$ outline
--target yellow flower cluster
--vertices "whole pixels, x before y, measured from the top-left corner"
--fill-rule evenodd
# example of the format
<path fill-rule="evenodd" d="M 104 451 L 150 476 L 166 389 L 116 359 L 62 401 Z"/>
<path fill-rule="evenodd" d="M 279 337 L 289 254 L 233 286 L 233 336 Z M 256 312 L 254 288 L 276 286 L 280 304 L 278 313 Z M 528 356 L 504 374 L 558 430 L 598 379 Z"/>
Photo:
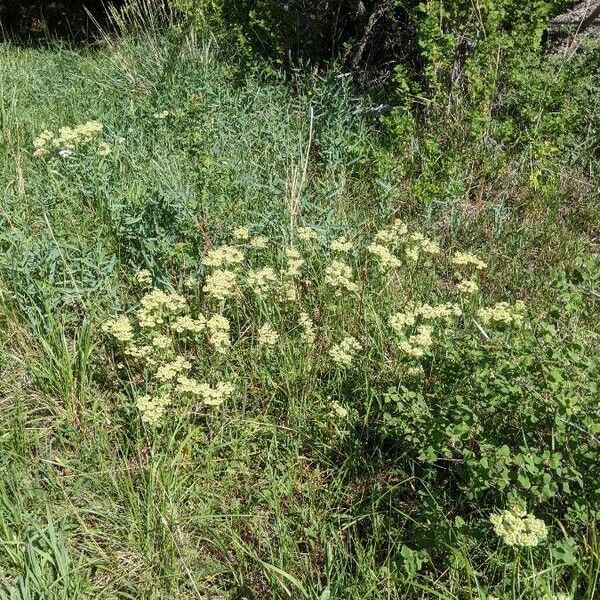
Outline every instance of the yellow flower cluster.
<path fill-rule="evenodd" d="M 471 279 L 464 279 L 458 283 L 456 287 L 458 291 L 464 294 L 470 295 L 476 293 L 479 289 L 477 282 Z"/>
<path fill-rule="evenodd" d="M 414 325 L 419 317 L 425 320 L 429 320 L 438 319 L 447 320 L 453 317 L 458 317 L 462 315 L 462 309 L 457 304 L 449 303 L 441 304 L 433 306 L 426 303 L 410 308 L 404 312 L 399 312 L 394 314 L 389 317 L 388 322 L 391 328 L 400 335 L 403 335 L 407 327 Z"/>
<path fill-rule="evenodd" d="M 277 275 L 274 269 L 270 267 L 264 267 L 259 269 L 249 271 L 246 277 L 246 280 L 249 286 L 257 296 L 262 297 L 264 296 L 272 290 L 277 281 Z"/>
<path fill-rule="evenodd" d="M 206 325 L 206 320 L 203 315 L 199 314 L 197 318 L 193 318 L 188 315 L 179 316 L 173 323 L 172 327 L 175 332 L 179 333 L 183 333 L 187 332 L 192 333 L 201 333 L 204 329 Z"/>
<path fill-rule="evenodd" d="M 89 143 L 97 136 L 102 133 L 103 125 L 96 121 L 89 121 L 87 123 L 73 127 L 61 127 L 56 135 L 51 130 L 46 130 L 39 135 L 33 142 L 34 150 L 34 157 L 40 157 L 46 155 L 52 148 L 73 151 L 77 146 Z"/>
<path fill-rule="evenodd" d="M 414 325 L 416 321 L 416 317 L 414 313 L 410 311 L 408 312 L 399 312 L 394 314 L 389 317 L 388 322 L 391 328 L 399 335 L 403 335 L 406 328 Z"/>
<path fill-rule="evenodd" d="M 264 323 L 260 328 L 258 332 L 258 345 L 260 346 L 271 347 L 276 345 L 279 339 L 279 334 L 273 327 L 270 323 Z"/>
<path fill-rule="evenodd" d="M 213 388 L 207 382 L 199 382 L 194 379 L 183 376 L 178 377 L 178 384 L 177 391 L 201 397 L 205 405 L 214 406 L 220 405 L 234 392 L 234 387 L 231 383 L 225 382 L 218 382 Z"/>
<path fill-rule="evenodd" d="M 250 237 L 250 232 L 248 228 L 246 227 L 239 227 L 235 229 L 234 229 L 232 233 L 235 240 L 242 242 L 248 241 Z"/>
<path fill-rule="evenodd" d="M 353 249 L 353 243 L 344 236 L 343 236 L 331 241 L 330 246 L 331 250 L 337 252 L 346 253 Z"/>
<path fill-rule="evenodd" d="M 381 244 L 373 243 L 367 247 L 368 252 L 370 253 L 378 259 L 380 270 L 384 271 L 400 267 L 402 264 L 400 260 L 385 246 Z"/>
<path fill-rule="evenodd" d="M 136 275 L 136 279 L 139 284 L 143 286 L 151 286 L 153 281 L 151 272 L 146 269 L 141 269 L 143 270 L 138 271 Z"/>
<path fill-rule="evenodd" d="M 207 275 L 203 289 L 204 293 L 211 298 L 218 301 L 223 301 L 236 295 L 237 277 L 236 272 L 225 269 L 217 269 Z"/>
<path fill-rule="evenodd" d="M 256 249 L 264 249 L 268 247 L 268 245 L 269 241 L 267 237 L 259 235 L 252 238 L 249 243 L 250 247 Z"/>
<path fill-rule="evenodd" d="M 332 401 L 331 405 L 333 413 L 337 416 L 341 418 L 344 418 L 348 416 L 349 412 L 345 407 L 338 402 L 336 401 Z"/>
<path fill-rule="evenodd" d="M 434 342 L 432 335 L 433 331 L 433 327 L 426 325 L 420 325 L 417 329 L 417 333 L 399 341 L 399 348 L 411 357 L 420 358 L 430 349 Z"/>
<path fill-rule="evenodd" d="M 311 347 L 315 345 L 316 337 L 315 324 L 306 312 L 301 312 L 299 316 L 299 324 L 301 328 L 301 338 L 305 344 Z"/>
<path fill-rule="evenodd" d="M 151 345 L 147 345 L 137 346 L 133 344 L 129 344 L 124 348 L 124 353 L 129 356 L 136 359 L 146 358 L 149 364 L 154 364 L 155 360 L 151 358 L 154 351 L 154 349 Z"/>
<path fill-rule="evenodd" d="M 286 249 L 285 253 L 287 260 L 287 267 L 285 271 L 285 276 L 292 278 L 298 277 L 301 273 L 301 269 L 305 262 L 301 257 L 299 252 L 294 248 L 290 247 Z"/>
<path fill-rule="evenodd" d="M 415 232 L 410 235 L 409 238 L 411 241 L 415 243 L 419 250 L 427 254 L 438 254 L 440 251 L 439 245 L 435 242 L 426 237 L 420 232 Z"/>
<path fill-rule="evenodd" d="M 492 307 L 482 308 L 477 313 L 482 322 L 487 325 L 498 323 L 521 326 L 524 320 L 523 313 L 525 309 L 525 304 L 521 301 L 516 301 L 514 305 L 504 302 L 499 302 Z"/>
<path fill-rule="evenodd" d="M 229 349 L 231 345 L 230 336 L 229 338 L 230 325 L 229 321 L 226 317 L 216 314 L 209 318 L 206 324 L 209 332 L 209 339 L 215 351 L 221 354 L 225 354 Z"/>
<path fill-rule="evenodd" d="M 302 241 L 307 242 L 317 239 L 317 234 L 312 228 L 308 227 L 299 227 L 297 230 L 298 239 Z"/>
<path fill-rule="evenodd" d="M 504 510 L 491 516 L 490 520 L 496 534 L 501 537 L 505 544 L 512 546 L 532 547 L 537 545 L 546 539 L 548 532 L 546 525 L 543 521 L 529 514 L 523 509 L 516 507 L 509 510 Z"/>
<path fill-rule="evenodd" d="M 358 285 L 353 280 L 353 275 L 352 268 L 347 264 L 338 260 L 334 260 L 325 268 L 325 283 L 335 288 L 342 288 L 348 291 L 358 291 Z"/>
<path fill-rule="evenodd" d="M 163 383 L 175 380 L 179 374 L 190 369 L 192 365 L 183 356 L 178 356 L 172 361 L 164 364 L 159 367 L 155 375 L 156 380 Z"/>
<path fill-rule="evenodd" d="M 168 348 L 172 345 L 172 339 L 167 335 L 159 333 L 152 338 L 151 343 L 156 349 L 164 350 Z"/>
<path fill-rule="evenodd" d="M 233 246 L 226 245 L 209 250 L 206 255 L 202 260 L 202 264 L 207 267 L 221 268 L 239 265 L 244 261 L 244 254 L 240 249 Z"/>
<path fill-rule="evenodd" d="M 447 319 L 453 317 L 459 317 L 463 314 L 461 308 L 457 304 L 449 303 L 441 304 L 433 306 L 425 303 L 418 306 L 414 309 L 414 314 L 418 315 L 426 319 Z"/>
<path fill-rule="evenodd" d="M 345 367 L 350 367 L 357 353 L 362 350 L 362 346 L 354 336 L 348 336 L 343 338 L 340 343 L 334 345 L 329 349 L 328 354 L 336 364 Z"/>
<path fill-rule="evenodd" d="M 471 266 L 478 270 L 486 269 L 488 265 L 483 261 L 473 254 L 456 251 L 453 256 L 451 260 L 452 264 L 459 266 L 463 266 L 467 267 Z"/>
<path fill-rule="evenodd" d="M 378 231 L 375 237 L 375 243 L 387 245 L 397 245 L 401 243 L 408 232 L 408 226 L 401 219 L 396 219 L 393 224 Z"/>
<path fill-rule="evenodd" d="M 157 395 L 157 396 L 144 395 L 137 397 L 136 405 L 141 414 L 142 421 L 151 425 L 155 425 L 159 422 L 167 407 L 171 404 L 172 400 L 168 394 Z"/>
<path fill-rule="evenodd" d="M 137 312 L 137 317 L 141 327 L 153 328 L 164 323 L 165 314 L 175 314 L 184 310 L 188 307 L 184 297 L 174 292 L 166 293 L 158 289 L 154 289 L 142 298 L 140 303 L 141 305 Z"/>
<path fill-rule="evenodd" d="M 200 395 L 202 398 L 205 405 L 216 406 L 223 404 L 224 401 L 233 394 L 235 388 L 231 383 L 225 382 L 218 382 L 213 388 L 207 383 L 200 384 Z"/>
<path fill-rule="evenodd" d="M 103 331 L 111 335 L 121 342 L 125 343 L 130 342 L 133 338 L 133 329 L 130 321 L 127 316 L 123 315 L 114 319 L 107 320 L 102 327 Z"/>

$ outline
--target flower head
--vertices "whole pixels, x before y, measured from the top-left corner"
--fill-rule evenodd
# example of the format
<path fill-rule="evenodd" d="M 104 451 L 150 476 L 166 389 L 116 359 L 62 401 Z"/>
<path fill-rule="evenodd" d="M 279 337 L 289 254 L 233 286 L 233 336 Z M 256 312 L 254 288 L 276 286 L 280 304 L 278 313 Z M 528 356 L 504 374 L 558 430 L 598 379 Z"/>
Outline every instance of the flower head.
<path fill-rule="evenodd" d="M 209 297 L 218 301 L 223 301 L 228 298 L 235 296 L 237 281 L 237 276 L 235 272 L 227 269 L 217 269 L 207 275 L 203 289 L 203 290 Z"/>
<path fill-rule="evenodd" d="M 349 252 L 353 247 L 353 243 L 344 236 L 341 236 L 331 242 L 330 247 L 332 251 L 344 253 Z"/>
<path fill-rule="evenodd" d="M 230 267 L 234 267 L 242 263 L 244 259 L 244 254 L 240 249 L 232 246 L 225 245 L 223 246 L 209 250 L 206 256 L 202 259 L 202 263 L 204 266 L 217 268 Z"/>
<path fill-rule="evenodd" d="M 338 260 L 334 260 L 325 270 L 325 283 L 336 288 L 343 288 L 349 291 L 358 291 L 358 285 L 353 280 L 353 275 L 352 268 L 347 264 Z"/>
<path fill-rule="evenodd" d="M 221 315 L 215 313 L 206 323 L 209 334 L 209 339 L 216 352 L 222 354 L 226 353 L 231 345 L 229 334 L 230 326 L 229 320 Z"/>
<path fill-rule="evenodd" d="M 246 281 L 255 294 L 259 296 L 263 296 L 272 290 L 277 281 L 277 275 L 273 268 L 269 267 L 263 267 L 263 268 L 249 271 L 246 277 Z"/>
<path fill-rule="evenodd" d="M 547 527 L 543 521 L 529 514 L 523 509 L 516 507 L 509 510 L 503 510 L 498 513 L 491 516 L 490 521 L 494 528 L 495 533 L 502 538 L 507 545 L 529 547 L 536 546 L 541 542 L 545 540 L 548 534 Z"/>
<path fill-rule="evenodd" d="M 329 355 L 335 363 L 343 367 L 350 367 L 354 358 L 359 351 L 362 350 L 362 346 L 354 336 L 347 336 L 341 340 L 341 342 L 332 346 L 328 353 Z"/>
<path fill-rule="evenodd" d="M 151 425 L 157 425 L 164 413 L 166 408 L 171 404 L 172 400 L 170 396 L 166 394 L 156 396 L 144 395 L 138 397 L 136 401 L 136 405 L 141 414 L 142 421 Z"/>
<path fill-rule="evenodd" d="M 451 261 L 455 266 L 473 267 L 478 270 L 481 270 L 487 268 L 487 264 L 475 255 L 470 253 L 465 253 L 458 251 L 456 251 Z"/>
<path fill-rule="evenodd" d="M 274 346 L 278 341 L 280 336 L 278 332 L 273 328 L 271 324 L 266 323 L 261 326 L 258 332 L 258 346 L 270 347 Z"/>
<path fill-rule="evenodd" d="M 297 231 L 299 241 L 300 240 L 306 242 L 317 239 L 317 234 L 312 228 L 308 227 L 299 227 Z"/>
<path fill-rule="evenodd" d="M 233 236 L 235 240 L 242 242 L 244 242 L 248 240 L 250 236 L 250 232 L 248 228 L 246 227 L 237 227 L 237 228 L 233 230 Z"/>
<path fill-rule="evenodd" d="M 264 236 L 260 235 L 252 238 L 249 243 L 250 246 L 255 249 L 264 249 L 268 247 L 268 240 L 269 239 Z"/>
<path fill-rule="evenodd" d="M 125 315 L 106 321 L 102 327 L 103 331 L 110 334 L 119 341 L 124 343 L 129 342 L 133 339 L 133 329 L 130 321 L 127 316 Z"/>

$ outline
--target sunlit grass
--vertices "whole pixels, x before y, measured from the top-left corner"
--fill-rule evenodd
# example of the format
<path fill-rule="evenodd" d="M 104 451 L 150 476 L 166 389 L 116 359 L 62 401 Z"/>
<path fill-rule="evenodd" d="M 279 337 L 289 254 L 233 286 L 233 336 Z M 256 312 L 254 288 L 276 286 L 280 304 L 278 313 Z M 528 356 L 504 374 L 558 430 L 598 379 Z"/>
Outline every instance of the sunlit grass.
<path fill-rule="evenodd" d="M 377 123 L 362 115 L 344 77 L 299 77 L 293 87 L 275 77 L 240 71 L 226 50 L 155 23 L 143 33 L 106 41 L 94 51 L 0 47 L 0 370 L 0 594 L 7 598 L 356 598 L 560 598 L 559 593 L 592 600 L 598 593 L 599 566 L 595 474 L 598 451 L 598 262 L 594 255 L 597 209 L 587 196 L 574 207 L 558 194 L 541 204 L 523 187 L 485 199 L 478 210 L 442 199 L 425 207 L 405 192 L 414 182 L 401 150 L 382 150 Z M 508 547 L 494 533 L 489 516 L 521 502 L 548 527 L 548 538 L 533 548 Z M 89 122 L 101 123 L 92 136 L 73 143 L 73 131 Z M 422 139 L 410 139 L 411 161 L 423 151 Z M 35 142 L 46 129 L 58 143 Z"/>

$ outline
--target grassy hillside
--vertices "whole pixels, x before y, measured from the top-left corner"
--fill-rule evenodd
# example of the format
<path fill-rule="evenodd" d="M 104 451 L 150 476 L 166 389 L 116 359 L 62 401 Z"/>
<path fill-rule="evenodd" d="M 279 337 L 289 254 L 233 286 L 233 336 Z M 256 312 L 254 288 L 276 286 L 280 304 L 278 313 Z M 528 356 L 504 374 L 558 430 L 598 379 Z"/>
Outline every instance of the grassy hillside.
<path fill-rule="evenodd" d="M 536 143 L 502 145 L 491 129 L 475 144 L 454 112 L 424 123 L 397 113 L 381 121 L 341 74 L 276 77 L 239 66 L 235 55 L 213 42 L 150 22 L 94 49 L 0 47 L 0 597 L 14 599 L 140 598 L 157 599 L 369 598 L 590 599 L 600 595 L 599 500 L 599 334 L 600 270 L 596 124 L 597 80 L 584 70 L 570 85 L 576 106 L 540 103 Z M 547 73 L 557 81 L 566 67 L 558 58 Z"/>

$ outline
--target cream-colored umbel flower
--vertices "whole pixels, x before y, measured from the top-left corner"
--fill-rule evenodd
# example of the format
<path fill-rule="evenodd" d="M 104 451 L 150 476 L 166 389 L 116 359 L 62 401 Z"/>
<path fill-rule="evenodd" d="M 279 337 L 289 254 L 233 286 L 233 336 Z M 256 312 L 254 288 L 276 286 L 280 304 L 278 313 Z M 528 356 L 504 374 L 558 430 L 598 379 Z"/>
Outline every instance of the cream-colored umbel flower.
<path fill-rule="evenodd" d="M 136 273 L 136 280 L 140 285 L 145 286 L 152 286 L 152 275 L 148 269 L 142 269 Z"/>
<path fill-rule="evenodd" d="M 252 238 L 249 243 L 250 246 L 255 249 L 264 249 L 268 247 L 268 245 L 269 241 L 267 237 L 260 235 Z"/>
<path fill-rule="evenodd" d="M 504 510 L 490 517 L 490 521 L 494 528 L 495 532 L 507 545 L 529 547 L 536 546 L 541 542 L 545 540 L 548 534 L 547 527 L 543 521 L 529 514 L 523 508 L 515 507 L 509 510 Z"/>
<path fill-rule="evenodd" d="M 224 403 L 232 394 L 235 388 L 231 383 L 225 382 L 219 382 L 213 387 L 206 383 L 199 383 L 199 394 L 202 399 L 204 404 L 208 406 L 218 406 Z"/>
<path fill-rule="evenodd" d="M 344 418 L 348 416 L 349 412 L 347 408 L 346 408 L 338 402 L 336 401 L 332 401 L 331 405 L 333 413 L 337 416 L 341 418 Z"/>
<path fill-rule="evenodd" d="M 287 262 L 287 266 L 285 272 L 285 276 L 292 278 L 298 277 L 301 273 L 302 266 L 303 266 L 305 261 L 301 258 L 300 253 L 294 247 L 288 247 L 285 251 Z"/>
<path fill-rule="evenodd" d="M 209 334 L 209 340 L 216 352 L 223 354 L 227 352 L 231 345 L 230 337 L 229 336 L 230 324 L 228 319 L 218 314 L 215 314 L 207 320 L 207 327 Z"/>
<path fill-rule="evenodd" d="M 244 261 L 244 254 L 240 249 L 232 246 L 225 245 L 223 246 L 209 250 L 206 255 L 202 260 L 202 265 L 209 267 L 217 268 L 234 267 L 240 264 Z"/>
<path fill-rule="evenodd" d="M 487 264 L 475 255 L 470 253 L 464 253 L 457 250 L 451 260 L 452 264 L 457 265 L 455 266 L 473 267 L 478 270 L 481 270 L 487 268 Z"/>
<path fill-rule="evenodd" d="M 330 246 L 331 250 L 333 251 L 345 253 L 350 251 L 353 247 L 353 243 L 344 236 L 343 236 L 331 241 Z"/>
<path fill-rule="evenodd" d="M 312 228 L 308 227 L 299 227 L 297 230 L 298 239 L 304 242 L 306 242 L 317 239 L 317 233 Z"/>
<path fill-rule="evenodd" d="M 476 281 L 468 279 L 466 279 L 459 282 L 456 286 L 457 290 L 463 294 L 470 295 L 475 293 L 480 289 Z"/>
<path fill-rule="evenodd" d="M 316 335 L 315 324 L 306 312 L 301 312 L 299 316 L 299 324 L 301 328 L 301 332 L 300 336 L 303 341 L 306 345 L 310 347 L 314 346 L 316 339 Z"/>
<path fill-rule="evenodd" d="M 125 348 L 124 352 L 126 355 L 136 359 L 146 359 L 148 363 L 152 363 L 154 361 L 150 358 L 154 351 L 153 347 L 150 345 L 146 345 L 138 346 L 131 344 Z"/>
<path fill-rule="evenodd" d="M 183 356 L 177 356 L 174 360 L 161 365 L 157 370 L 155 377 L 159 382 L 164 383 L 175 380 L 179 374 L 188 370 L 191 368 L 191 364 Z"/>
<path fill-rule="evenodd" d="M 500 302 L 492 307 L 482 308 L 477 313 L 482 322 L 487 325 L 498 324 L 506 324 L 522 325 L 524 318 L 523 313 L 525 309 L 525 304 L 521 301 L 517 301 L 514 305 L 504 302 Z"/>
<path fill-rule="evenodd" d="M 454 317 L 458 317 L 462 315 L 462 310 L 458 304 L 449 303 L 436 305 L 434 306 L 424 303 L 414 308 L 414 313 L 428 320 L 435 319 L 448 319 Z"/>
<path fill-rule="evenodd" d="M 336 288 L 343 288 L 349 291 L 358 291 L 358 285 L 353 280 L 353 275 L 352 268 L 347 264 L 338 260 L 334 260 L 325 270 L 325 283 Z"/>
<path fill-rule="evenodd" d="M 137 313 L 140 326 L 148 328 L 153 328 L 164 323 L 164 318 L 165 314 L 176 314 L 185 310 L 187 305 L 184 297 L 174 292 L 166 293 L 158 289 L 154 289 L 145 295 L 141 300 L 141 305 Z"/>
<path fill-rule="evenodd" d="M 168 336 L 164 334 L 160 333 L 152 337 L 151 343 L 154 348 L 162 350 L 166 349 L 171 347 L 173 340 Z"/>
<path fill-rule="evenodd" d="M 159 422 L 167 407 L 171 404 L 172 400 L 168 394 L 156 395 L 158 396 L 143 395 L 138 397 L 136 401 L 136 406 L 140 412 L 142 421 L 151 425 L 155 425 Z"/>
<path fill-rule="evenodd" d="M 181 393 L 194 395 L 200 397 L 205 405 L 217 406 L 223 403 L 234 391 L 234 386 L 227 382 L 218 382 L 213 388 L 207 382 L 199 382 L 195 379 L 184 376 L 179 376 L 178 381 L 177 391 Z"/>
<path fill-rule="evenodd" d="M 277 275 L 274 269 L 270 267 L 264 267 L 260 269 L 248 271 L 246 278 L 247 283 L 254 293 L 258 296 L 262 297 L 271 292 L 277 281 Z"/>
<path fill-rule="evenodd" d="M 236 272 L 225 269 L 217 269 L 207 275 L 203 289 L 204 293 L 211 298 L 219 301 L 223 301 L 236 295 L 237 277 Z"/>
<path fill-rule="evenodd" d="M 206 320 L 202 314 L 199 314 L 197 318 L 193 318 L 188 315 L 179 316 L 173 323 L 172 328 L 176 333 L 201 333 L 206 326 Z"/>
<path fill-rule="evenodd" d="M 402 265 L 401 261 L 385 246 L 381 244 L 374 244 L 367 246 L 367 251 L 371 254 L 378 260 L 379 266 L 381 271 L 386 271 L 391 269 L 398 268 Z"/>
<path fill-rule="evenodd" d="M 234 239 L 240 242 L 244 242 L 248 240 L 250 237 L 250 232 L 248 228 L 246 227 L 239 227 L 233 230 L 233 235 Z"/>
<path fill-rule="evenodd" d="M 399 312 L 394 314 L 389 317 L 388 322 L 391 328 L 399 335 L 403 335 L 407 327 L 409 327 L 415 324 L 416 318 L 414 312 L 409 311 L 407 312 Z"/>
<path fill-rule="evenodd" d="M 420 254 L 420 248 L 417 246 L 413 246 L 406 249 L 405 252 L 406 255 L 411 261 L 416 262 L 418 261 Z"/>
<path fill-rule="evenodd" d="M 109 144 L 105 142 L 101 142 L 99 145 L 97 152 L 99 156 L 107 156 L 112 152 L 112 148 Z"/>
<path fill-rule="evenodd" d="M 417 358 L 424 356 L 425 354 L 433 344 L 433 330 L 432 326 L 422 325 L 417 328 L 417 333 L 408 337 L 407 339 L 400 340 L 398 343 L 400 349 L 408 355 Z"/>
<path fill-rule="evenodd" d="M 261 326 L 258 332 L 258 345 L 265 347 L 272 347 L 276 345 L 280 337 L 278 332 L 273 328 L 271 324 L 266 323 Z"/>
<path fill-rule="evenodd" d="M 35 139 L 33 144 L 35 149 L 34 156 L 38 157 L 46 154 L 52 148 L 60 150 L 63 152 L 72 151 L 79 145 L 88 143 L 103 131 L 103 125 L 96 121 L 91 121 L 84 124 L 78 125 L 74 127 L 61 127 L 56 135 L 48 130 L 43 132 Z"/>
<path fill-rule="evenodd" d="M 362 350 L 362 346 L 354 336 L 347 336 L 339 343 L 334 345 L 329 349 L 328 354 L 336 364 L 345 367 L 350 367 L 358 351 Z"/>
<path fill-rule="evenodd" d="M 438 243 L 423 236 L 420 237 L 419 243 L 421 251 L 426 254 L 434 255 L 439 254 L 440 248 Z"/>
<path fill-rule="evenodd" d="M 123 315 L 114 319 L 109 320 L 104 323 L 102 327 L 102 330 L 116 338 L 119 342 L 126 343 L 132 341 L 133 337 L 133 329 L 130 321 L 128 317 Z"/>
<path fill-rule="evenodd" d="M 393 224 L 380 230 L 375 236 L 375 241 L 377 244 L 392 245 L 397 245 L 403 241 L 408 231 L 407 225 L 401 219 L 396 219 Z"/>

